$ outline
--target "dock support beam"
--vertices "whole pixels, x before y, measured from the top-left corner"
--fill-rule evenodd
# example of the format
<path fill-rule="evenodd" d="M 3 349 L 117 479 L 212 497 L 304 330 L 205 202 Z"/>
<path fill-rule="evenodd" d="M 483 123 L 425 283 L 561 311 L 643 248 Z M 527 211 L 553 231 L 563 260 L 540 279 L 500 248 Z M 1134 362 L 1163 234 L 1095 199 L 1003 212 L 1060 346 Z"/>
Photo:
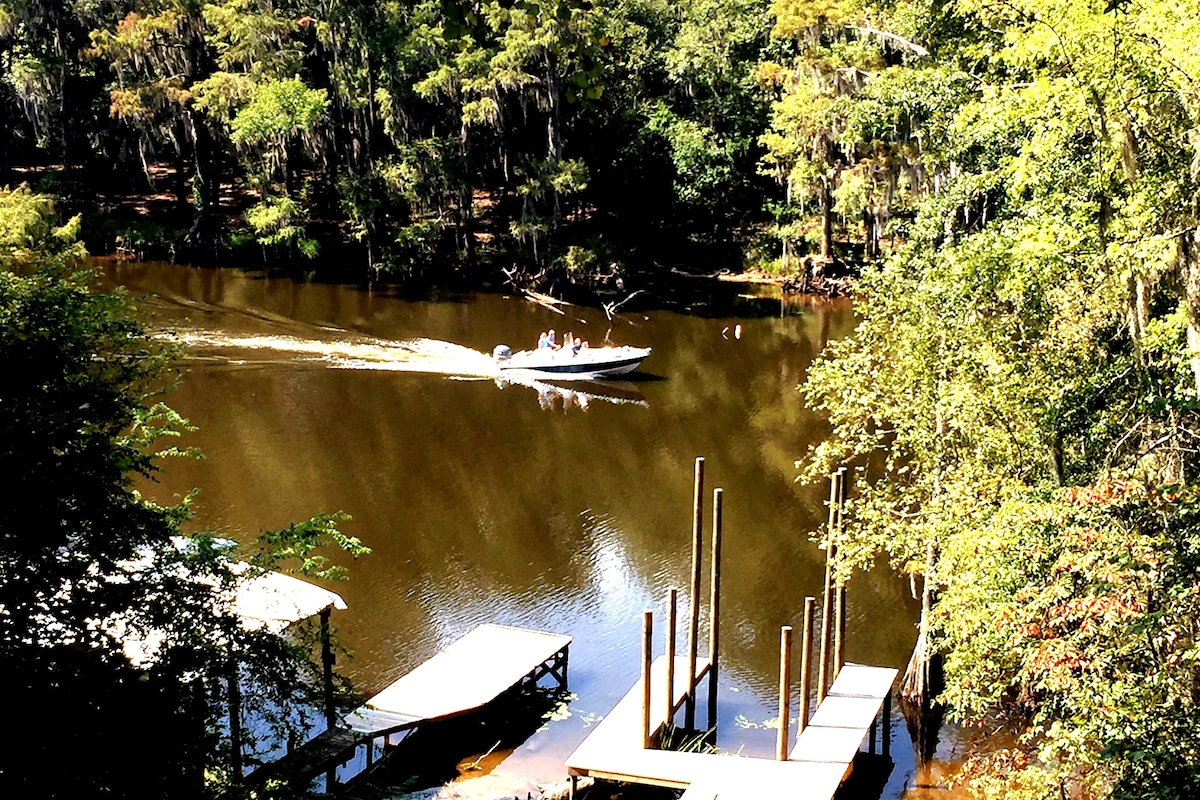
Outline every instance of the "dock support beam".
<path fill-rule="evenodd" d="M 643 686 L 643 749 L 649 749 L 652 745 L 650 725 L 651 713 L 651 678 L 653 623 L 653 611 L 645 610 L 643 616 L 642 682 Z"/>
<path fill-rule="evenodd" d="M 882 756 L 890 758 L 891 718 L 891 709 L 892 695 L 890 690 L 884 699 L 882 714 Z"/>
<path fill-rule="evenodd" d="M 676 588 L 669 588 L 668 593 L 666 628 L 666 683 L 664 720 L 668 725 L 672 723 L 675 711 L 674 704 L 675 664 L 677 616 L 677 598 L 678 592 Z"/>
<path fill-rule="evenodd" d="M 717 706 L 718 688 L 719 619 L 720 613 L 720 577 L 721 547 L 723 520 L 723 489 L 717 487 L 714 491 L 713 526 L 711 560 L 709 639 L 710 651 L 709 655 L 710 665 L 708 680 L 708 698 L 707 721 L 708 726 L 715 736 L 718 716 Z"/>
<path fill-rule="evenodd" d="M 780 721 L 777 739 L 777 761 L 787 761 L 790 741 L 790 682 L 792 654 L 792 628 L 784 625 L 781 629 L 780 646 L 779 703 Z"/>
<path fill-rule="evenodd" d="M 844 585 L 838 585 L 835 590 L 835 618 L 832 680 L 836 680 L 837 676 L 845 662 L 846 616 L 846 589 Z"/>
<path fill-rule="evenodd" d="M 704 457 L 696 457 L 695 464 L 693 518 L 692 532 L 693 536 L 691 586 L 691 599 L 688 648 L 688 683 L 689 687 L 685 707 L 685 726 L 689 731 L 695 728 L 695 693 L 690 689 L 694 688 L 697 664 L 701 578 L 701 550 L 703 542 L 704 469 L 705 461 Z"/>
<path fill-rule="evenodd" d="M 243 746 L 242 697 L 240 681 L 240 667 L 236 657 L 231 657 L 227 675 L 230 730 L 231 766 L 232 775 L 234 783 L 241 783 L 243 776 Z"/>
<path fill-rule="evenodd" d="M 333 681 L 333 669 L 335 658 L 332 652 L 330 622 L 331 608 L 327 607 L 320 612 L 320 638 L 322 651 L 323 681 L 323 709 L 327 726 L 330 729 L 336 727 L 338 719 L 334 702 Z"/>
<path fill-rule="evenodd" d="M 815 597 L 805 597 L 801 650 L 801 692 L 799 704 L 798 735 L 803 733 L 808 723 L 812 682 L 812 665 L 815 606 Z"/>

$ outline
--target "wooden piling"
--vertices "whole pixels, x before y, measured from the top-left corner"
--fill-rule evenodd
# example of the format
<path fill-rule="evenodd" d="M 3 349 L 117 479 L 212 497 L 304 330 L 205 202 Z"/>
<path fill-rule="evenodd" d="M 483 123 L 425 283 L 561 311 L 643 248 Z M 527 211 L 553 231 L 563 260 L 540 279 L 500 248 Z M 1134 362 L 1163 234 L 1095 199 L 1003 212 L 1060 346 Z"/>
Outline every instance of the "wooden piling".
<path fill-rule="evenodd" d="M 801 650 L 801 692 L 799 706 L 798 734 L 803 733 L 808 723 L 812 682 L 811 668 L 812 664 L 815 605 L 815 597 L 805 597 Z"/>
<path fill-rule="evenodd" d="M 672 587 L 668 591 L 666 627 L 666 677 L 665 710 L 664 719 L 667 724 L 671 723 L 674 717 L 673 697 L 674 693 L 675 673 L 676 632 L 677 622 L 677 589 Z"/>
<path fill-rule="evenodd" d="M 698 655 L 699 609 L 701 586 L 701 558 L 703 518 L 703 492 L 705 459 L 697 456 L 695 463 L 693 516 L 693 530 L 691 600 L 688 648 L 688 682 L 689 690 L 686 694 L 685 711 L 685 726 L 689 731 L 695 728 L 695 696 L 694 689 Z"/>
<path fill-rule="evenodd" d="M 651 713 L 651 675 L 653 623 L 653 611 L 645 610 L 643 617 L 642 683 L 643 687 L 643 749 L 649 749 L 652 745 L 650 725 Z"/>
<path fill-rule="evenodd" d="M 835 589 L 835 616 L 833 662 L 831 672 L 832 680 L 835 680 L 845 662 L 846 614 L 846 589 L 844 585 L 837 585 Z"/>
<path fill-rule="evenodd" d="M 890 758 L 891 718 L 891 711 L 892 695 L 890 691 L 885 697 L 881 714 L 882 722 L 882 748 L 881 746 L 882 755 L 886 758 Z"/>
<path fill-rule="evenodd" d="M 787 761 L 790 739 L 790 685 L 792 645 L 792 628 L 784 625 L 781 629 L 780 648 L 779 703 L 780 721 L 777 739 L 777 761 Z"/>
<path fill-rule="evenodd" d="M 717 487 L 713 494 L 713 526 L 711 558 L 709 638 L 710 650 L 709 654 L 710 664 L 708 680 L 708 707 L 707 722 L 709 729 L 715 732 L 717 724 L 718 668 L 720 600 L 720 571 L 723 518 L 723 489 Z"/>
<path fill-rule="evenodd" d="M 834 536 L 837 524 L 838 478 L 836 472 L 830 478 L 830 489 L 826 547 L 826 558 L 822 597 L 821 636 L 818 675 L 818 704 L 823 700 L 831 683 L 828 668 L 831 655 L 831 636 L 833 623 L 832 594 L 832 576 L 834 549 Z"/>

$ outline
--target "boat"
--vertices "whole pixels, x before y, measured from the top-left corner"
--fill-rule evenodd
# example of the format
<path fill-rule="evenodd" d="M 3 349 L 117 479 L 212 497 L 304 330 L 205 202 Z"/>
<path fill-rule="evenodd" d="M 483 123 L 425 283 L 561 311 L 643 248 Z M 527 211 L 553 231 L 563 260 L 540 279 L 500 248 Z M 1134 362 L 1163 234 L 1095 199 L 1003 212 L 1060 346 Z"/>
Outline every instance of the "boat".
<path fill-rule="evenodd" d="M 563 377 L 593 378 L 623 375 L 635 371 L 651 352 L 651 348 L 640 348 L 629 346 L 586 347 L 574 353 L 569 349 L 541 348 L 513 353 L 508 346 L 502 344 L 493 349 L 493 356 L 500 370 L 522 370 Z"/>

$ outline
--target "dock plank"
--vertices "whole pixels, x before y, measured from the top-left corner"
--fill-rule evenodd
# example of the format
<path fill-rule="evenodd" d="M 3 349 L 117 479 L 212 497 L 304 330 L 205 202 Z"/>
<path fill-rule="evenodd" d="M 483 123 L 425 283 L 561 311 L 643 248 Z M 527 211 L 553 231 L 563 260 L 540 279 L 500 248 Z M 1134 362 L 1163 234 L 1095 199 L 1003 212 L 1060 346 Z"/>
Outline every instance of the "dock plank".
<path fill-rule="evenodd" d="M 567 767 L 585 769 L 588 763 L 609 763 L 615 754 L 625 753 L 631 746 L 642 752 L 661 752 L 657 751 L 642 751 L 642 682 L 640 676 L 631 689 L 566 760 Z M 651 669 L 651 730 L 656 736 L 665 724 L 665 704 L 663 699 L 666 681 L 666 656 L 661 656 L 653 661 Z M 677 656 L 672 703 L 674 709 L 679 709 L 690 690 L 685 666 L 683 670 L 678 669 L 681 658 Z M 697 662 L 697 682 L 706 675 L 710 666 L 709 659 L 699 658 Z"/>
<path fill-rule="evenodd" d="M 867 734 L 863 729 L 844 727 L 827 727 L 810 725 L 798 739 L 789 756 L 789 760 L 837 763 L 849 766 Z"/>
<path fill-rule="evenodd" d="M 825 699 L 821 702 L 806 728 L 799 736 L 789 756 L 791 760 L 828 761 L 847 764 L 851 763 L 892 689 L 898 670 L 857 664 L 845 664 L 839 672 Z"/>
<path fill-rule="evenodd" d="M 343 721 L 346 728 L 357 733 L 378 736 L 399 732 L 423 722 L 423 718 L 381 711 L 364 706 L 347 715 Z"/>
<path fill-rule="evenodd" d="M 572 640 L 569 636 L 485 623 L 477 627 L 367 701 L 366 709 L 429 721 L 460 715 L 481 708 L 518 683 L 527 675 L 569 645 Z"/>
<path fill-rule="evenodd" d="M 642 688 L 640 679 L 565 762 L 570 774 L 684 789 L 683 800 L 761 800 L 765 797 L 832 798 L 841 784 L 891 688 L 897 670 L 845 664 L 828 695 L 786 761 L 646 749 L 642 747 Z M 665 719 L 666 658 L 661 656 L 652 664 L 651 681 L 652 692 L 651 727 L 657 733 Z M 676 675 L 672 704 L 677 708 L 691 688 L 686 673 Z M 710 663 L 701 661 L 699 675 L 706 674 Z M 817 724 L 819 718 L 831 724 Z"/>

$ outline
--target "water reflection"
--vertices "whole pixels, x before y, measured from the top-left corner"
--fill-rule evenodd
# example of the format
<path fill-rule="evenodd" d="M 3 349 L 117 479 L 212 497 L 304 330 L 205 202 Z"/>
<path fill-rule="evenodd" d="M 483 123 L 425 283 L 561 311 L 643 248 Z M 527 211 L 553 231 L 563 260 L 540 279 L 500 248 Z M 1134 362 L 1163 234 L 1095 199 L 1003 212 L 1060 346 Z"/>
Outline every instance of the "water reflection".
<path fill-rule="evenodd" d="M 530 374 L 515 374 L 512 370 L 495 379 L 495 384 L 502 389 L 511 386 L 524 386 L 536 391 L 539 408 L 544 411 L 560 410 L 566 412 L 575 409 L 586 412 L 593 403 L 600 402 L 616 405 L 633 405 L 646 407 L 650 404 L 635 383 L 631 381 L 607 381 L 593 380 L 582 382 L 574 382 L 569 386 L 563 386 Z"/>
<path fill-rule="evenodd" d="M 725 489 L 720 747 L 769 756 L 775 733 L 761 725 L 774 715 L 779 625 L 799 626 L 804 596 L 820 593 L 822 554 L 808 536 L 824 521 L 827 486 L 798 486 L 793 462 L 827 434 L 824 421 L 808 410 L 795 388 L 826 341 L 849 333 L 855 322 L 846 304 L 797 304 L 775 296 L 706 305 L 704 316 L 649 309 L 608 321 L 600 310 L 570 307 L 567 320 L 533 303 L 495 295 L 411 300 L 345 287 L 298 283 L 265 275 L 153 265 L 108 265 L 108 280 L 157 295 L 142 304 L 160 330 L 212 334 L 181 367 L 182 385 L 169 400 L 200 429 L 183 443 L 205 451 L 205 461 L 172 461 L 145 492 L 165 501 L 200 486 L 196 520 L 242 538 L 324 511 L 345 510 L 354 518 L 345 528 L 375 549 L 372 556 L 352 565 L 351 583 L 336 587 L 351 607 L 335 621 L 354 658 L 339 665 L 366 695 L 377 691 L 480 622 L 520 625 L 572 634 L 571 690 L 578 695 L 567 718 L 552 721 L 509 756 L 508 767 L 548 781 L 562 776 L 562 761 L 586 735 L 590 721 L 608 711 L 637 677 L 641 609 L 662 609 L 668 587 L 689 584 L 692 463 L 697 454 L 708 458 L 708 485 Z M 535 342 L 539 331 L 567 326 L 591 341 L 654 347 L 652 371 L 662 379 L 606 383 L 495 383 L 496 375 L 389 368 L 428 359 L 430 343 L 480 373 L 496 342 Z M 914 640 L 918 606 L 903 583 L 880 571 L 856 577 L 850 587 L 847 656 L 852 661 L 904 667 Z M 892 775 L 897 786 L 913 774 L 911 764 Z"/>

